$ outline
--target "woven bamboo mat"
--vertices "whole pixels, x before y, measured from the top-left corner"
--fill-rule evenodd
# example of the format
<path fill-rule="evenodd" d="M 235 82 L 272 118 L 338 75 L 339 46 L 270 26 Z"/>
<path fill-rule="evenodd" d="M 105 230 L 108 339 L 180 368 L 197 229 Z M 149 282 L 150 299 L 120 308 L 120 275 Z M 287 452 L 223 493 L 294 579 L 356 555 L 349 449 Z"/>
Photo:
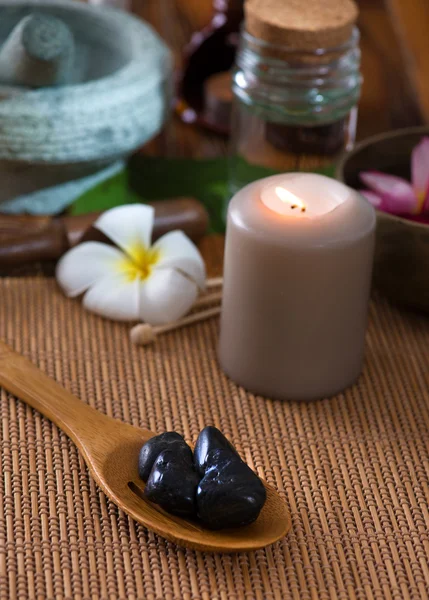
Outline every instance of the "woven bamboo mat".
<path fill-rule="evenodd" d="M 0 599 L 48 599 L 231 600 L 383 598 L 426 598 L 429 585 L 429 415 L 429 319 L 402 313 L 378 300 L 371 308 L 366 369 L 358 385 L 335 398 L 307 404 L 277 402 L 250 395 L 223 377 L 216 363 L 217 320 L 212 320 L 159 339 L 159 345 L 142 349 L 130 346 L 127 326 L 108 322 L 84 312 L 79 302 L 63 298 L 51 279 L 1 279 L 0 284 L 0 337 L 32 360 L 82 400 L 119 419 L 158 431 L 177 430 L 193 441 L 202 427 L 212 423 L 224 430 L 255 470 L 279 490 L 290 506 L 294 526 L 282 542 L 256 553 L 227 556 L 194 553 L 174 546 L 137 525 L 110 503 L 94 484 L 73 444 L 51 423 L 2 390 L 1 395 L 0 549 Z"/>

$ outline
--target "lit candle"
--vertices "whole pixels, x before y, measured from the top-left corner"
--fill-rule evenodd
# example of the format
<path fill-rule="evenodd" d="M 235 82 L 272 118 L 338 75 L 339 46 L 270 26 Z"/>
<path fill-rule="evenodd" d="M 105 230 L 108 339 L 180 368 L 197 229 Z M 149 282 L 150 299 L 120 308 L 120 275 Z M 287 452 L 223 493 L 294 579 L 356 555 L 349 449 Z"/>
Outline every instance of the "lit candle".
<path fill-rule="evenodd" d="M 236 194 L 229 205 L 225 255 L 224 281 L 219 356 L 223 369 L 234 381 L 255 393 L 279 399 L 306 400 L 331 396 L 352 384 L 359 376 L 362 366 L 375 233 L 375 213 L 371 205 L 351 189 L 332 179 L 317 174 L 298 173 L 274 176 L 251 184 Z"/>

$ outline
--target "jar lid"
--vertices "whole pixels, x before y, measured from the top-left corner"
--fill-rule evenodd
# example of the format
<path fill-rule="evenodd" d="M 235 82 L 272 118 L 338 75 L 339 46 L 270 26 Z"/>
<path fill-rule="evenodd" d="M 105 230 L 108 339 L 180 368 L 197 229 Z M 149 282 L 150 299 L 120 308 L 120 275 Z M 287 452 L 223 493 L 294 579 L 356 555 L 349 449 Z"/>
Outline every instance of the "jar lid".
<path fill-rule="evenodd" d="M 281 47 L 304 52 L 314 52 L 320 49 L 332 49 L 343 45 L 350 39 L 358 14 L 358 8 L 353 0 L 247 0 L 245 4 L 245 26 L 248 33 L 272 46 Z"/>

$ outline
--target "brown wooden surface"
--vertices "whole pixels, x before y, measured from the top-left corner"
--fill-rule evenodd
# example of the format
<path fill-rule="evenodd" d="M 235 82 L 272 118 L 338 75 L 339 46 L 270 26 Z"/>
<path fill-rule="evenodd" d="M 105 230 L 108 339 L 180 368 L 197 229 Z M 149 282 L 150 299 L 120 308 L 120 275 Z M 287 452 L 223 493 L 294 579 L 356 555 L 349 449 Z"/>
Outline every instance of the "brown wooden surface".
<path fill-rule="evenodd" d="M 429 122 L 429 0 L 359 0 L 362 58 L 362 67 L 364 82 L 360 107 L 358 130 L 358 140 L 385 131 Z M 204 26 L 210 20 L 212 0 L 134 0 L 134 12 L 151 23 L 174 51 L 177 65 L 180 66 L 182 50 L 194 31 Z M 182 157 L 213 157 L 227 153 L 227 139 L 182 123 L 174 115 L 162 134 L 146 147 L 147 154 Z M 42 273 L 44 269 L 30 264 L 28 268 L 21 268 L 12 274 Z M 219 246 L 219 261 L 222 255 L 222 237 L 207 242 L 212 248 L 214 244 Z M 221 270 L 221 262 L 216 265 L 210 265 L 209 272 L 215 275 Z"/>

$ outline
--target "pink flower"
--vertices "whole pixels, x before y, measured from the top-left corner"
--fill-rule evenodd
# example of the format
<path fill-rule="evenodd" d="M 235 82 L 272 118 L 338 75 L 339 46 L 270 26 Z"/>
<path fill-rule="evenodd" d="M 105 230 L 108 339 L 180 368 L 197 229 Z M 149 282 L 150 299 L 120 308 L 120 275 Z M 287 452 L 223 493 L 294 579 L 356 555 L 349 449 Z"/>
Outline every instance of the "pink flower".
<path fill-rule="evenodd" d="M 411 164 L 412 184 L 402 178 L 376 171 L 360 172 L 360 179 L 370 189 L 359 191 L 368 201 L 381 211 L 399 215 L 418 215 L 424 213 L 429 213 L 429 137 L 424 137 L 412 152 Z"/>

